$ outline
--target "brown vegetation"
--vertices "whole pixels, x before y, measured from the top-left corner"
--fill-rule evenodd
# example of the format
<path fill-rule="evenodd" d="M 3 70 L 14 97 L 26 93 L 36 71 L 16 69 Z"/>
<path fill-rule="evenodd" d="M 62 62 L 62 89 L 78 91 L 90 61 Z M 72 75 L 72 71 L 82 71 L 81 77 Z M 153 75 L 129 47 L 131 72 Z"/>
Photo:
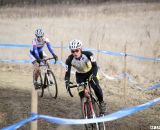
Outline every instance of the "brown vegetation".
<path fill-rule="evenodd" d="M 160 33 L 160 3 L 121 3 L 106 3 L 103 5 L 78 5 L 74 6 L 64 5 L 45 6 L 17 7 L 4 7 L 0 8 L 0 42 L 3 43 L 31 44 L 32 39 L 34 36 L 34 30 L 38 27 L 43 27 L 43 28 L 54 45 L 60 45 L 67 46 L 69 41 L 75 38 L 77 38 L 83 41 L 84 47 L 95 48 L 103 50 L 118 52 L 124 52 L 124 46 L 127 45 L 127 52 L 135 55 L 140 55 L 146 57 L 160 57 L 159 51 L 160 47 L 159 33 Z M 30 93 L 32 85 L 32 68 L 31 64 L 5 63 L 0 62 L 0 69 L 0 128 L 7 126 L 25 118 L 30 115 Z M 159 96 L 159 90 L 145 93 L 131 88 L 131 87 L 127 80 L 127 85 L 124 89 L 124 81 L 110 81 L 103 78 L 100 80 L 103 91 L 104 89 L 104 97 L 107 104 L 109 114 L 110 113 L 126 107 L 142 104 Z M 70 98 L 65 89 L 63 81 L 64 71 L 59 65 L 55 66 L 52 66 L 57 78 L 60 92 L 58 100 L 51 100 L 46 97 L 42 99 L 39 99 L 39 113 L 54 116 L 70 118 L 77 118 L 81 117 L 78 95 L 74 98 Z M 111 122 L 107 123 L 106 122 L 108 129 L 115 130 L 115 129 L 124 130 L 145 130 L 149 129 L 150 125 L 160 125 L 159 118 L 160 113 L 156 105 L 153 107 L 129 117 Z M 160 69 L 160 63 L 157 61 L 141 61 L 127 56 L 127 72 L 134 77 L 137 82 L 145 88 L 151 85 L 159 82 L 160 76 L 159 67 Z M 124 57 L 116 57 L 98 53 L 94 53 L 97 58 L 98 63 L 104 72 L 111 76 L 122 73 L 124 70 Z M 0 47 L 0 58 L 19 59 L 29 59 L 29 48 L 7 48 Z M 47 130 L 56 129 L 82 130 L 81 126 L 71 126 L 63 127 L 40 120 L 38 125 L 40 130 L 49 129 Z M 61 51 L 59 48 L 54 50 L 63 62 L 69 53 L 69 51 Z M 29 129 L 30 123 L 21 129 L 25 130 Z M 76 90 L 74 95 L 77 95 Z"/>
<path fill-rule="evenodd" d="M 111 2 L 130 2 L 132 3 L 139 2 L 137 3 L 142 2 L 148 2 L 146 3 L 150 2 L 148 3 L 153 2 L 159 2 L 159 0 L 0 0 L 0 6 L 19 6 L 34 5 L 43 5 L 58 4 L 96 4 L 103 3 L 101 4 L 108 2 L 106 3 Z"/>

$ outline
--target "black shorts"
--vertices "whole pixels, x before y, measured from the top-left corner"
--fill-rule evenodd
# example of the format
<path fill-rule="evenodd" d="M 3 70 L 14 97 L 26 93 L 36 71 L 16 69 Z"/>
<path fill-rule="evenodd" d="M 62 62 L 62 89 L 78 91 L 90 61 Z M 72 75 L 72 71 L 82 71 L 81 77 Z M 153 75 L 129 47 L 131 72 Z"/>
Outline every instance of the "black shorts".
<path fill-rule="evenodd" d="M 97 97 L 100 102 L 103 101 L 103 93 L 101 87 L 100 87 L 98 79 L 96 79 L 98 78 L 94 79 L 90 81 L 89 81 L 92 88 L 94 91 Z M 89 79 L 92 74 L 92 68 L 89 72 L 85 73 L 77 73 L 76 71 L 76 82 L 79 83 L 86 82 L 87 78 L 89 80 Z M 79 93 L 79 95 L 81 98 L 81 100 L 84 96 L 84 92 L 83 91 Z"/>
<path fill-rule="evenodd" d="M 79 83 L 86 82 L 87 78 L 89 81 L 89 78 L 92 74 L 92 68 L 89 72 L 85 73 L 80 73 L 76 72 L 76 82 Z"/>

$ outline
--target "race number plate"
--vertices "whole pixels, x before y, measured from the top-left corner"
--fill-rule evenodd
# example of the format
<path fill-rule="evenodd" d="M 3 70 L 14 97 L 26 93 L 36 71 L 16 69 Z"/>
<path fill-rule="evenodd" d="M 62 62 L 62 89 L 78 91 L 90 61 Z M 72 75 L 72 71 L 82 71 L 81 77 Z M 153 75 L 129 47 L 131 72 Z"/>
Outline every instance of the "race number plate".
<path fill-rule="evenodd" d="M 79 94 L 80 92 L 84 91 L 84 86 L 79 86 L 78 89 Z"/>

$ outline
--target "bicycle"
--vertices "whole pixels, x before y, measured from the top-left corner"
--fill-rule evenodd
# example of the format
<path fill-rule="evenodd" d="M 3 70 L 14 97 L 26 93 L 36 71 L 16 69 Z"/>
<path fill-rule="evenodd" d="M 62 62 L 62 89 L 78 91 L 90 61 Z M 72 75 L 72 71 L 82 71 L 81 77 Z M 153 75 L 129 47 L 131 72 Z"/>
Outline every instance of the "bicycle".
<path fill-rule="evenodd" d="M 70 81 L 69 87 L 67 89 L 71 97 L 73 97 L 73 95 L 70 89 L 70 88 L 74 88 L 77 87 L 78 93 L 84 96 L 81 97 L 81 102 L 82 114 L 85 119 L 96 118 L 100 116 L 104 116 L 100 114 L 99 104 L 98 100 L 92 91 L 91 88 L 89 81 L 88 80 L 85 82 L 83 82 L 80 84 L 73 85 Z M 85 129 L 88 130 L 104 130 L 106 129 L 104 121 L 103 123 L 99 123 L 85 124 Z"/>
<path fill-rule="evenodd" d="M 39 65 L 40 69 L 40 70 L 37 82 L 38 82 L 38 90 L 40 90 L 40 92 L 38 92 L 38 95 L 41 97 L 43 97 L 44 93 L 44 90 L 47 89 L 48 89 L 49 94 L 51 98 L 55 98 L 56 100 L 58 93 L 58 89 L 56 80 L 55 76 L 53 72 L 50 68 L 49 64 L 50 63 L 46 62 L 55 58 L 50 58 L 46 59 L 43 59 Z M 56 61 L 55 62 L 56 64 Z"/>

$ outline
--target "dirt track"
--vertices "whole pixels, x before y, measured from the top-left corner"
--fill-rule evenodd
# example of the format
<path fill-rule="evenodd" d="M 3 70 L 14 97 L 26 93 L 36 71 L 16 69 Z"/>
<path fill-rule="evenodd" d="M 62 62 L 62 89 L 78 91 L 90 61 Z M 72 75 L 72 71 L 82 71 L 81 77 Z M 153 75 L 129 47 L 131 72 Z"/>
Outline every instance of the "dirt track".
<path fill-rule="evenodd" d="M 31 105 L 30 100 L 31 102 L 31 97 L 32 77 L 31 68 L 27 65 L 20 66 L 27 68 L 31 71 L 27 73 L 12 66 L 10 67 L 10 71 L 6 71 L 6 67 L 1 67 L 0 84 L 0 117 L 1 119 L 0 124 L 0 128 L 4 127 L 19 121 L 30 116 Z M 47 96 L 43 98 L 39 98 L 38 113 L 48 115 L 59 117 L 66 118 L 81 118 L 81 114 L 78 95 L 73 98 L 69 97 L 66 92 L 63 85 L 59 85 L 59 97 L 55 100 L 50 100 Z M 111 113 L 118 110 L 126 107 L 127 106 L 132 106 L 147 102 L 148 101 L 155 98 L 159 95 L 159 92 L 157 91 L 150 93 L 145 94 L 136 90 L 127 87 L 126 102 L 124 104 L 124 96 L 122 92 L 121 93 L 122 88 L 118 88 L 121 82 L 116 83 L 108 82 L 107 85 L 107 89 L 103 87 L 106 103 L 107 101 L 108 113 Z M 111 130 L 129 130 L 127 129 L 134 130 L 145 130 L 149 129 L 150 125 L 160 125 L 159 116 L 160 112 L 156 105 L 146 110 L 125 118 L 107 123 L 106 122 L 107 127 Z M 83 126 L 62 126 L 50 123 L 43 120 L 38 120 L 38 130 L 43 130 L 45 129 L 50 130 L 54 129 L 61 130 L 65 129 L 74 130 L 81 130 Z M 21 130 L 28 130 L 30 127 L 30 123 L 21 128 Z M 60 84 L 60 81 L 57 82 Z M 7 79 L 9 76 L 9 80 Z M 76 95 L 77 93 L 73 94 Z"/>

